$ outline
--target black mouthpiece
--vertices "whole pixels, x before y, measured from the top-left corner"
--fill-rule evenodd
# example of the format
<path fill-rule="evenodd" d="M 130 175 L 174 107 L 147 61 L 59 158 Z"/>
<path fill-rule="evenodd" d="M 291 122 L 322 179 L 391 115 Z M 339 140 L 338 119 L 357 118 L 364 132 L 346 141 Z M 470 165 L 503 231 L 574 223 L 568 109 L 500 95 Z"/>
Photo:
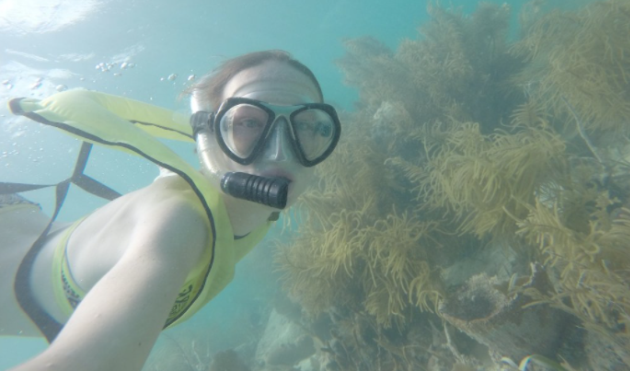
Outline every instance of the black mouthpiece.
<path fill-rule="evenodd" d="M 276 208 L 283 209 L 286 205 L 288 192 L 289 180 L 281 177 L 270 178 L 239 172 L 231 172 L 225 174 L 221 181 L 221 187 L 224 192 L 234 197 L 255 202 Z"/>

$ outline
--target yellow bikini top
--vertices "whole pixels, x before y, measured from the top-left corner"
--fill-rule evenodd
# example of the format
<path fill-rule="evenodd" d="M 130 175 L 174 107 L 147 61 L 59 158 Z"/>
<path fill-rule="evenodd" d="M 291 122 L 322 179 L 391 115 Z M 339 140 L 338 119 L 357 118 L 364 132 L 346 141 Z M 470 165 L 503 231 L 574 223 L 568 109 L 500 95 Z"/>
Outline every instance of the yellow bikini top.
<path fill-rule="evenodd" d="M 272 222 L 269 222 L 242 238 L 235 239 L 220 191 L 216 190 L 198 171 L 157 138 L 162 138 L 193 142 L 192 131 L 185 115 L 179 115 L 169 110 L 130 99 L 91 91 L 77 89 L 56 94 L 43 100 L 26 98 L 10 101 L 10 111 L 47 125 L 55 127 L 86 142 L 138 155 L 182 177 L 191 187 L 199 199 L 199 207 L 207 216 L 207 226 L 210 233 L 210 241 L 199 264 L 190 272 L 164 327 L 177 324 L 189 318 L 222 290 L 233 277 L 236 263 L 243 257 L 264 237 Z M 67 302 L 66 310 L 72 311 L 72 306 Z"/>

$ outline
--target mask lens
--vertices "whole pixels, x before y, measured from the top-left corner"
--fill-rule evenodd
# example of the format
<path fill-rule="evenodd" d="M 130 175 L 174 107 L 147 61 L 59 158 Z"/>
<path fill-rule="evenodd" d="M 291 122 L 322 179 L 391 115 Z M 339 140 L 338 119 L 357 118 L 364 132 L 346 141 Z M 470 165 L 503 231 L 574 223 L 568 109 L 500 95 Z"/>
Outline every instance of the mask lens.
<path fill-rule="evenodd" d="M 220 127 L 221 135 L 225 144 L 232 153 L 238 157 L 244 159 L 250 156 L 258 143 L 259 143 L 269 119 L 269 114 L 262 109 L 256 106 L 248 104 L 238 104 L 226 111 L 220 120 Z"/>
<path fill-rule="evenodd" d="M 333 118 L 325 111 L 320 109 L 308 109 L 298 112 L 293 118 L 293 127 L 299 145 L 305 158 L 309 161 L 313 161 L 326 152 L 332 144 L 337 133 Z"/>

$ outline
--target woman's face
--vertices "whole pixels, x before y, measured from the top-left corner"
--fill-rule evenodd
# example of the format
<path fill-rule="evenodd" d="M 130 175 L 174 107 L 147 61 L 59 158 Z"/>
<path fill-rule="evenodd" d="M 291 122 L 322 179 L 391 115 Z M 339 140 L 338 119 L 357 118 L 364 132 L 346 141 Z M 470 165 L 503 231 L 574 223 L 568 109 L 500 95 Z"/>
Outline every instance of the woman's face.
<path fill-rule="evenodd" d="M 258 100 L 274 105 L 295 105 L 305 103 L 314 103 L 320 101 L 318 89 L 315 85 L 306 75 L 294 68 L 284 63 L 275 61 L 269 61 L 257 66 L 241 71 L 230 80 L 223 91 L 223 100 L 232 97 L 240 97 Z M 230 169 L 224 170 L 244 172 L 261 176 L 274 177 L 283 177 L 290 180 L 287 206 L 291 205 L 313 180 L 313 168 L 306 168 L 298 162 L 291 142 L 288 125 L 283 118 L 279 118 L 271 135 L 266 142 L 263 154 L 250 165 L 242 165 L 230 160 Z"/>

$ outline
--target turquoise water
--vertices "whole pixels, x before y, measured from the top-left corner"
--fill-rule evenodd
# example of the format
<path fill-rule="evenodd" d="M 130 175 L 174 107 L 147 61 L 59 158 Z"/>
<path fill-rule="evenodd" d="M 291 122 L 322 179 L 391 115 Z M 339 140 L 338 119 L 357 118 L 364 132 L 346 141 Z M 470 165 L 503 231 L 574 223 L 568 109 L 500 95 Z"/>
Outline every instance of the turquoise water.
<path fill-rule="evenodd" d="M 176 110 L 187 111 L 187 103 L 178 97 L 191 75 L 200 76 L 210 71 L 224 58 L 251 51 L 274 48 L 285 49 L 311 67 L 320 80 L 328 101 L 349 109 L 356 98 L 356 92 L 342 83 L 342 75 L 332 62 L 343 55 L 342 39 L 371 34 L 394 47 L 403 37 L 414 37 L 416 26 L 426 18 L 423 2 L 401 1 L 387 7 L 379 1 L 370 1 L 359 7 L 352 1 L 295 1 L 276 0 L 263 3 L 255 0 L 223 2 L 213 1 L 185 1 L 175 5 L 167 1 L 102 1 L 92 0 L 79 7 L 72 1 L 2 0 L 0 7 L 0 98 L 3 102 L 13 97 L 46 97 L 58 89 L 81 87 L 130 97 Z M 75 155 L 76 142 L 44 128 L 10 117 L 3 103 L 0 112 L 5 123 L 0 141 L 0 161 L 4 175 L 15 181 L 43 181 L 67 172 Z M 122 191 L 144 183 L 155 175 L 155 169 L 142 168 L 139 178 L 137 170 L 115 178 L 123 182 Z M 121 170 L 110 166 L 97 168 L 103 172 Z M 120 69 L 125 62 L 134 68 Z"/>
<path fill-rule="evenodd" d="M 416 28 L 428 19 L 425 1 L 399 0 L 328 0 L 318 1 L 296 0 L 243 0 L 223 1 L 185 0 L 181 1 L 117 0 L 64 1 L 60 0 L 0 0 L 0 112 L 0 174 L 3 181 L 46 183 L 62 180 L 70 171 L 80 143 L 46 128 L 9 115 L 4 102 L 15 97 L 44 97 L 63 89 L 81 87 L 129 97 L 179 111 L 187 111 L 187 103 L 178 97 L 188 81 L 205 74 L 225 58 L 256 50 L 275 48 L 287 50 L 311 68 L 319 78 L 327 100 L 342 109 L 352 110 L 358 92 L 343 84 L 343 77 L 333 62 L 344 54 L 342 39 L 368 35 L 379 39 L 393 49 L 404 39 L 417 37 Z M 214 350 L 231 347 L 247 336 L 248 326 L 255 325 L 257 309 L 274 291 L 270 247 L 264 245 L 239 267 L 235 282 L 212 303 L 188 323 L 168 332 L 161 345 L 202 328 L 214 338 L 209 345 Z M 147 185 L 157 174 L 155 167 L 124 155 L 96 150 L 87 173 L 105 181 L 119 191 L 129 191 Z M 41 340 L 0 338 L 0 371 L 37 353 L 44 345 Z M 59 219 L 72 220 L 102 204 L 78 191 L 72 191 L 70 196 L 79 201 L 69 205 Z M 49 211 L 51 207 L 50 192 L 33 192 L 31 198 L 40 202 Z M 469 14 L 475 7 L 477 2 L 460 0 L 450 2 Z M 177 151 L 194 163 L 192 148 L 178 146 Z M 524 1 L 508 1 L 514 16 Z M 579 6 L 577 1 L 566 1 L 551 5 L 563 7 Z"/>

